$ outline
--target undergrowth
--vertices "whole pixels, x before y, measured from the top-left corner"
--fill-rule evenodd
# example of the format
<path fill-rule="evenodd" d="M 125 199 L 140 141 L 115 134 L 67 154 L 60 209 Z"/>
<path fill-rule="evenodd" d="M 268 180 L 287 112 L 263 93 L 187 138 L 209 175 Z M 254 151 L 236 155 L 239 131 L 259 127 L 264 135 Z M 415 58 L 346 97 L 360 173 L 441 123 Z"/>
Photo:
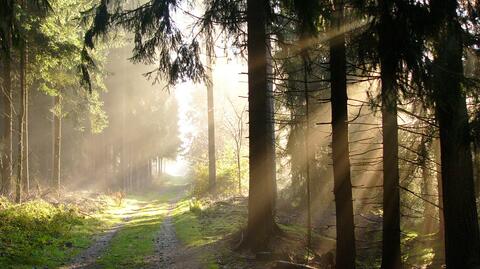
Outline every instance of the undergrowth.
<path fill-rule="evenodd" d="M 13 204 L 4 198 L 0 198 L 0 268 L 51 268 L 61 265 L 77 253 L 81 248 L 85 248 L 90 242 L 89 238 L 101 224 L 98 219 L 82 214 L 77 206 L 55 205 L 42 200 L 35 200 L 20 204 Z"/>
<path fill-rule="evenodd" d="M 196 249 L 204 265 L 210 269 L 219 268 L 225 257 L 231 256 L 231 251 L 229 247 L 219 247 L 218 243 L 230 235 L 240 230 L 245 224 L 245 210 L 239 208 L 243 206 L 233 201 L 229 201 L 213 202 L 204 200 L 192 199 L 187 199 L 178 203 L 173 215 L 176 234 L 182 243 L 188 247 Z"/>

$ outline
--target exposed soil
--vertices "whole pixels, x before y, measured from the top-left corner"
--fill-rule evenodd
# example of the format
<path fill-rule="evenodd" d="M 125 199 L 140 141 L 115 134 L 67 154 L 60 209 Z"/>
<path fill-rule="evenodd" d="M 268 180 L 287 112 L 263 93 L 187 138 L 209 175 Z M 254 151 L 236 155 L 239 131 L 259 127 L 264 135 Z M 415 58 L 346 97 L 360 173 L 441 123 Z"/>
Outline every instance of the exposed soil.
<path fill-rule="evenodd" d="M 159 227 L 159 231 L 154 240 L 155 246 L 155 252 L 153 256 L 146 258 L 147 269 L 197 269 L 202 268 L 201 262 L 199 258 L 199 253 L 194 249 L 185 247 L 178 238 L 175 231 L 173 216 L 173 211 L 178 203 L 183 197 L 183 190 L 185 187 L 179 188 L 167 188 L 164 192 L 168 190 L 178 194 L 168 202 L 168 211 Z M 102 267 L 97 264 L 97 260 L 103 253 L 119 230 L 130 220 L 130 217 L 125 217 L 121 223 L 106 231 L 95 239 L 93 244 L 74 258 L 69 265 L 61 267 L 61 269 L 101 269 Z M 138 208 L 137 210 L 142 210 L 142 208 Z"/>
<path fill-rule="evenodd" d="M 169 210 L 162 223 L 160 231 L 155 239 L 156 251 L 156 268 L 181 269 L 195 269 L 202 268 L 201 262 L 196 254 L 192 250 L 182 245 L 176 235 L 172 213 L 178 199 L 174 199 L 171 203 L 170 201 Z"/>

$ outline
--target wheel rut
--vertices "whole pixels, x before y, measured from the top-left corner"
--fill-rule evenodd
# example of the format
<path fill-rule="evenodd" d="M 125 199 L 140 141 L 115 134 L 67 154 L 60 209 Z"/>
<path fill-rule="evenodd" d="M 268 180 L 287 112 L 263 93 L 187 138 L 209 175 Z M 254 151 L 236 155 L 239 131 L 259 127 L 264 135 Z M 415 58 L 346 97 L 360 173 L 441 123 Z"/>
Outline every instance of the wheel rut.
<path fill-rule="evenodd" d="M 166 215 L 163 221 L 159 232 L 155 239 L 156 251 L 156 268 L 162 269 L 166 268 L 171 269 L 198 269 L 202 267 L 197 254 L 189 248 L 183 245 L 177 236 L 175 230 L 173 212 L 177 204 L 178 198 L 176 198 L 169 203 L 168 213 Z"/>
<path fill-rule="evenodd" d="M 96 263 L 99 257 L 102 255 L 112 239 L 116 234 L 129 220 L 129 218 L 123 218 L 121 223 L 109 229 L 100 235 L 95 239 L 93 244 L 83 251 L 72 260 L 70 264 L 66 266 L 60 267 L 60 269 L 100 269 L 101 267 Z"/>

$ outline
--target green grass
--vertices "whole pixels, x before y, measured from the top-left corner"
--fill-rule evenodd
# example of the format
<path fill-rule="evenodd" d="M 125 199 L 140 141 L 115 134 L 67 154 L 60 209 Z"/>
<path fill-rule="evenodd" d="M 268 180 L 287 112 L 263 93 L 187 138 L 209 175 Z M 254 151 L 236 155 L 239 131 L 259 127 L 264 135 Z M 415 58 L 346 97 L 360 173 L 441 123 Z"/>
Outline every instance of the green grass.
<path fill-rule="evenodd" d="M 93 236 L 122 222 L 127 216 L 130 220 L 112 241 L 110 246 L 100 262 L 107 268 L 137 268 L 134 266 L 118 267 L 117 264 L 140 264 L 142 259 L 153 252 L 153 237 L 155 232 L 159 230 L 159 225 L 165 212 L 164 203 L 175 194 L 170 193 L 163 195 L 161 200 L 153 200 L 158 197 L 158 193 L 143 196 L 139 195 L 126 197 L 119 206 L 111 197 L 102 196 L 97 199 L 101 205 L 95 212 L 84 213 L 81 208 L 73 206 L 56 206 L 41 200 L 37 200 L 17 205 L 0 198 L 0 268 L 5 269 L 13 268 L 17 269 L 46 268 L 57 268 L 65 264 L 89 246 L 93 241 Z"/>
<path fill-rule="evenodd" d="M 242 227 L 244 218 L 236 214 L 231 214 L 230 209 L 226 209 L 218 205 L 214 205 L 202 207 L 198 201 L 187 199 L 178 203 L 173 213 L 174 226 L 178 237 L 184 245 L 193 248 L 202 248 L 208 245 L 215 243 L 232 233 L 237 231 Z M 204 249 L 201 251 L 202 255 L 200 258 L 207 268 L 211 269 L 220 268 L 216 262 L 215 255 L 223 255 L 217 251 L 215 254 L 208 251 L 210 249 Z M 223 252 L 228 250 L 222 249 Z"/>
<path fill-rule="evenodd" d="M 84 215 L 79 208 L 72 206 L 56 206 L 41 200 L 30 201 L 22 204 L 13 204 L 4 199 L 0 198 L 0 268 L 30 268 L 34 267 L 43 268 L 56 268 L 70 259 L 91 243 L 92 235 L 108 224 L 102 222 L 98 217 Z"/>
<path fill-rule="evenodd" d="M 120 202 L 112 197 L 104 196 L 86 200 L 83 209 L 75 206 L 57 206 L 42 200 L 38 200 L 16 205 L 0 197 L 0 269 L 57 268 L 66 264 L 93 242 L 93 236 L 120 224 L 125 223 L 113 238 L 104 253 L 98 261 L 102 268 L 141 268 L 147 257 L 154 254 L 154 238 L 166 213 L 169 200 L 182 194 L 185 190 L 184 185 L 154 186 L 157 191 L 146 194 L 130 195 Z M 75 197 L 77 202 L 84 200 L 81 193 L 72 193 L 70 198 Z"/>
<path fill-rule="evenodd" d="M 167 211 L 167 206 L 166 202 L 170 198 L 172 194 L 164 195 L 158 199 L 158 194 L 154 195 L 138 196 L 130 196 L 124 201 L 126 205 L 125 210 L 122 215 L 129 218 L 128 222 L 120 229 L 110 243 L 104 254 L 99 258 L 98 263 L 103 268 L 113 268 L 117 269 L 126 268 L 140 268 L 148 262 L 148 257 L 154 255 L 155 246 L 154 239 L 160 228 L 160 225 Z"/>
<path fill-rule="evenodd" d="M 189 211 L 189 200 L 184 200 L 179 202 L 173 212 L 173 215 L 175 230 L 178 237 L 183 244 L 189 247 L 201 246 L 209 242 L 203 237 L 201 230 L 202 226 L 199 221 L 198 216 L 193 213 Z"/>

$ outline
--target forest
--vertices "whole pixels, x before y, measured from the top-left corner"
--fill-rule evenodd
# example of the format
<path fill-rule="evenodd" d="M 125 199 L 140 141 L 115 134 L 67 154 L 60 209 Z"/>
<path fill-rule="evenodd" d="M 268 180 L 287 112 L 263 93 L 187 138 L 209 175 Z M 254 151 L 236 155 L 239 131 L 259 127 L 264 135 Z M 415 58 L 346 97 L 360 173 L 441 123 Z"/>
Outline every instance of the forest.
<path fill-rule="evenodd" d="M 0 269 L 154 269 L 246 268 L 311 269 L 392 269 L 415 268 L 480 269 L 480 0 L 8 0 L 0 0 Z"/>

